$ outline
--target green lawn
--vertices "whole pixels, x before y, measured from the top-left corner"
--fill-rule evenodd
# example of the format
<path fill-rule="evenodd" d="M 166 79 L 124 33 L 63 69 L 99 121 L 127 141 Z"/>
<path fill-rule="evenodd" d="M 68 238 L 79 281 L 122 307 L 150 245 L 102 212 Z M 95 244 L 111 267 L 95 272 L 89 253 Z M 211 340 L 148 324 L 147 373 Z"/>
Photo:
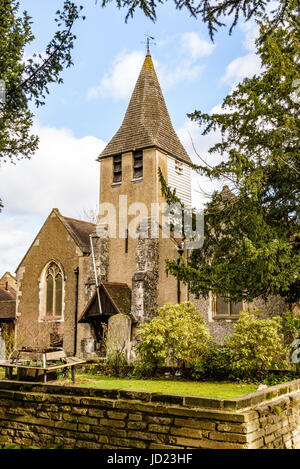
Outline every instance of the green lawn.
<path fill-rule="evenodd" d="M 244 384 L 228 382 L 206 382 L 184 381 L 174 381 L 170 379 L 161 380 L 151 379 L 146 380 L 114 378 L 110 377 L 85 374 L 77 374 L 76 375 L 76 385 L 80 386 L 100 388 L 138 390 L 177 394 L 181 394 L 220 398 L 234 398 L 257 391 L 257 385 L 251 384 Z"/>
<path fill-rule="evenodd" d="M 152 379 L 145 380 L 139 379 L 126 379 L 78 373 L 76 376 L 76 386 L 112 389 L 118 389 L 139 390 L 175 394 L 191 395 L 198 396 L 220 398 L 234 398 L 257 391 L 257 385 L 251 384 L 245 384 L 229 382 L 201 382 L 165 379 L 164 380 Z M 70 379 L 62 379 L 51 382 L 61 384 L 72 385 Z M 0 368 L 0 379 L 4 379 L 4 373 Z"/>

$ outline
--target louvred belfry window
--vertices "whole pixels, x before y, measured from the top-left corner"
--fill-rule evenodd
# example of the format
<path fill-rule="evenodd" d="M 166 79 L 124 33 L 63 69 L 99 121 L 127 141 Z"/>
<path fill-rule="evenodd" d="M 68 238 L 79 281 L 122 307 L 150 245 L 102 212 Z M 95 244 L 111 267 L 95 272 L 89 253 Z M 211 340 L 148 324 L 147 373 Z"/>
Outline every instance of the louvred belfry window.
<path fill-rule="evenodd" d="M 63 288 L 63 275 L 61 270 L 57 264 L 53 262 L 51 262 L 47 269 L 46 274 L 46 310 L 45 312 L 47 317 L 62 317 Z"/>
<path fill-rule="evenodd" d="M 183 164 L 177 160 L 175 162 L 175 172 L 180 175 L 184 174 L 183 173 Z"/>
<path fill-rule="evenodd" d="M 143 176 L 143 154 L 142 150 L 137 151 L 133 152 L 133 178 L 135 179 L 144 177 Z"/>
<path fill-rule="evenodd" d="M 113 182 L 121 182 L 122 180 L 122 156 L 121 154 L 119 155 L 114 156 L 113 161 Z"/>

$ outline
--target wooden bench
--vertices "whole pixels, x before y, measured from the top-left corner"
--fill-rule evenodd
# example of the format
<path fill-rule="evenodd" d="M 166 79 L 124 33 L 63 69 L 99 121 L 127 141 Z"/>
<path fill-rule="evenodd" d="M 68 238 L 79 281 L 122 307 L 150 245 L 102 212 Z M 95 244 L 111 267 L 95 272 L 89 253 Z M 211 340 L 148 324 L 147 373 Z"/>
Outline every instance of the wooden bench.
<path fill-rule="evenodd" d="M 22 370 L 34 370 L 37 377 L 41 371 L 43 375 L 43 382 L 47 384 L 47 373 L 52 372 L 66 368 L 71 368 L 72 382 L 75 383 L 75 366 L 86 362 L 76 357 L 67 357 L 65 352 L 62 349 L 53 351 L 47 349 L 44 351 L 38 351 L 33 349 L 23 348 L 25 349 L 15 350 L 12 354 L 10 360 L 0 361 L 0 367 L 5 367 L 5 376 L 9 379 L 13 379 L 13 369 L 17 368 L 17 378 L 19 379 L 22 373 Z M 28 361 L 42 362 L 42 366 L 27 365 Z M 36 356 L 32 356 L 28 359 L 21 356 L 24 354 L 29 354 L 34 352 Z M 63 363 L 58 365 L 56 365 L 57 360 Z"/>

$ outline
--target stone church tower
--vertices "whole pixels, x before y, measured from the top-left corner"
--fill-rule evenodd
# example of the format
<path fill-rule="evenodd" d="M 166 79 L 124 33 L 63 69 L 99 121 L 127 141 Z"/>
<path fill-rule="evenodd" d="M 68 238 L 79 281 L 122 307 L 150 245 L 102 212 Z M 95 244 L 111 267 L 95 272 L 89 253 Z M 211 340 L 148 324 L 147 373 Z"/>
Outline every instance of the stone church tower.
<path fill-rule="evenodd" d="M 169 187 L 174 190 L 186 207 L 191 205 L 191 161 L 173 128 L 149 52 L 143 64 L 123 121 L 119 129 L 99 157 L 100 171 L 100 212 L 97 224 L 71 218 L 63 215 L 55 207 L 50 213 L 16 270 L 17 281 L 16 308 L 13 317 L 15 328 L 15 347 L 63 347 L 67 354 L 84 356 L 104 355 L 103 338 L 104 329 L 108 326 L 108 345 L 112 348 L 121 348 L 131 359 L 138 336 L 137 331 L 140 324 L 151 319 L 155 314 L 157 308 L 169 302 L 174 304 L 189 299 L 195 302 L 196 308 L 204 317 L 215 340 L 221 343 L 226 335 L 230 335 L 241 310 L 248 305 L 227 303 L 214 292 L 207 298 L 196 299 L 188 292 L 188 288 L 171 275 L 167 276 L 165 270 L 165 258 L 178 260 L 180 255 L 187 257 L 180 234 L 164 232 L 163 216 L 166 204 L 162 195 L 158 172 L 161 171 Z M 263 304 L 257 300 L 256 307 L 266 310 L 266 314 L 280 314 L 284 309 L 283 300 L 276 298 Z"/>
<path fill-rule="evenodd" d="M 168 237 L 162 233 L 162 219 L 161 208 L 165 201 L 162 195 L 158 173 L 160 169 L 166 181 L 186 205 L 191 205 L 191 180 L 190 159 L 173 128 L 153 64 L 151 56 L 147 53 L 127 109 L 122 125 L 99 156 L 100 168 L 100 212 L 98 225 L 93 237 L 95 266 L 91 262 L 90 280 L 87 284 L 86 295 L 90 301 L 79 321 L 88 322 L 99 310 L 99 296 L 101 297 L 101 315 L 105 316 L 104 289 L 114 286 L 119 303 L 123 294 L 130 299 L 130 315 L 134 340 L 134 331 L 139 324 L 152 318 L 157 308 L 168 302 L 175 303 L 189 299 L 187 287 L 178 283 L 176 278 L 165 274 L 165 258 L 177 259 L 182 240 Z M 98 298 L 95 292 L 95 267 L 100 291 Z M 108 211 L 110 216 L 108 224 Z"/>
<path fill-rule="evenodd" d="M 178 283 L 176 278 L 165 274 L 165 258 L 178 259 L 179 254 L 187 255 L 182 248 L 182 239 L 163 231 L 162 214 L 165 202 L 162 196 L 158 174 L 159 168 L 170 187 L 175 188 L 180 199 L 189 206 L 191 202 L 191 188 L 190 159 L 174 131 L 153 65 L 151 57 L 148 52 L 143 65 L 121 126 L 99 157 L 100 171 L 100 205 L 99 222 L 95 224 L 63 216 L 56 207 L 52 210 L 17 268 L 16 321 L 16 346 L 63 347 L 68 355 L 95 356 L 104 354 L 103 341 L 104 324 L 108 326 L 111 343 L 124 344 L 128 357 L 134 349 L 137 327 L 154 316 L 157 308 L 168 302 L 175 303 L 186 300 L 188 296 L 187 287 Z"/>

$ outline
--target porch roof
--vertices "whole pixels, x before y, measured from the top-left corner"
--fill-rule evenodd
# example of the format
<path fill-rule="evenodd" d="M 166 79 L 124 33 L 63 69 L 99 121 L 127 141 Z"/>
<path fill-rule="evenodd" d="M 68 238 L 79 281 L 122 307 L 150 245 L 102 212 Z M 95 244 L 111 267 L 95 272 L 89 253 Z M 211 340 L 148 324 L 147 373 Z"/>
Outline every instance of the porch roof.
<path fill-rule="evenodd" d="M 0 301 L 0 322 L 7 322 L 14 321 L 16 318 L 16 301 L 14 300 L 3 300 L 5 301 Z"/>
<path fill-rule="evenodd" d="M 131 290 L 126 283 L 102 282 L 99 286 L 100 299 L 101 303 L 102 315 L 100 313 L 97 295 L 97 290 L 93 295 L 83 311 L 78 321 L 80 323 L 85 323 L 102 316 L 109 316 L 120 313 L 128 315 L 133 319 L 131 312 Z"/>

